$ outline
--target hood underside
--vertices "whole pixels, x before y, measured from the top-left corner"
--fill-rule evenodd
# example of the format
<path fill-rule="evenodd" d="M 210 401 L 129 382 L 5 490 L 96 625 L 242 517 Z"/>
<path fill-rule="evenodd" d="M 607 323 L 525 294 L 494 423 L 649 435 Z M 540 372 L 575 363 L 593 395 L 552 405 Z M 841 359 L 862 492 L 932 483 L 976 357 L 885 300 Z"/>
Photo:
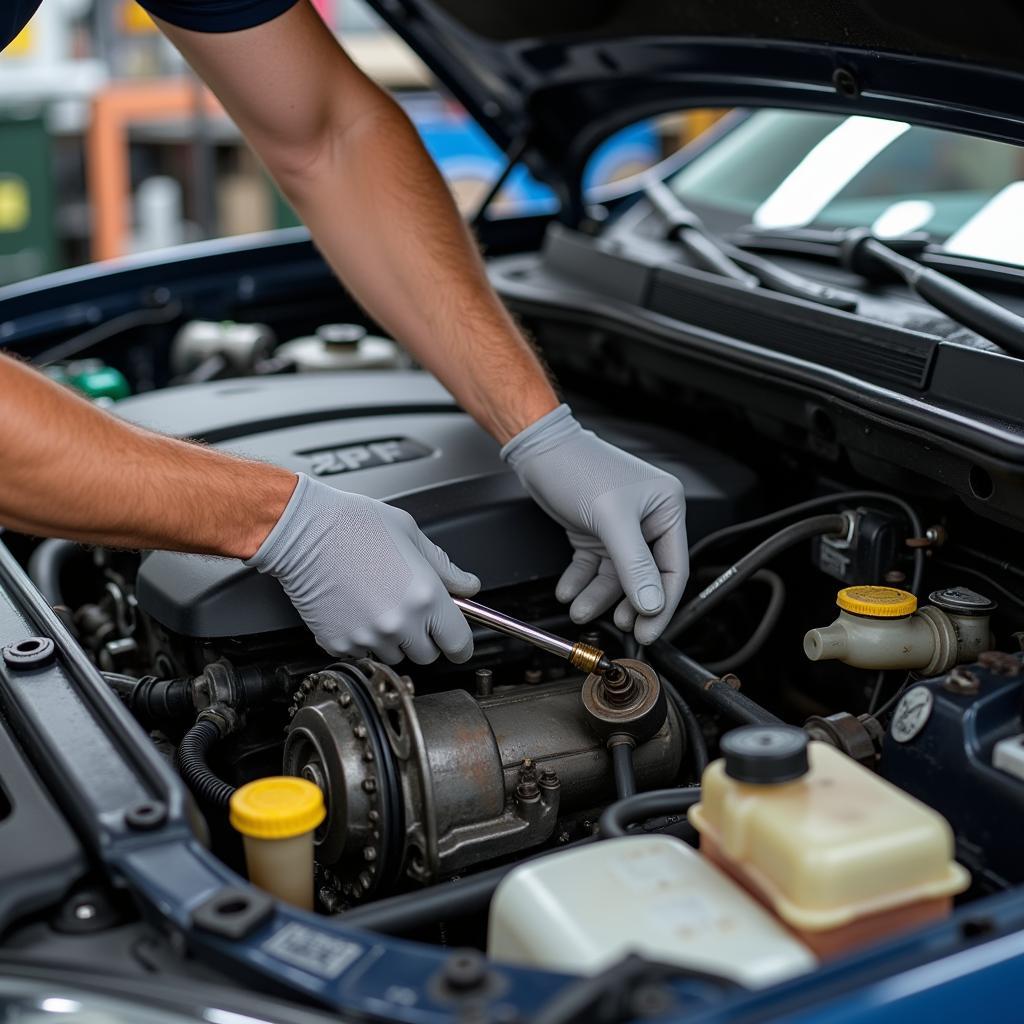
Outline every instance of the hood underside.
<path fill-rule="evenodd" d="M 786 0 L 684 0 L 640 4 L 619 0 L 519 0 L 482 4 L 469 0 L 370 0 L 382 16 L 396 29 L 503 148 L 514 152 L 560 193 L 563 201 L 578 209 L 578 185 L 588 153 L 614 129 L 655 112 L 699 106 L 787 106 L 889 117 L 1014 142 L 1024 142 L 1024 49 L 1024 9 L 1008 0 L 982 0 L 968 9 L 916 0 Z"/>

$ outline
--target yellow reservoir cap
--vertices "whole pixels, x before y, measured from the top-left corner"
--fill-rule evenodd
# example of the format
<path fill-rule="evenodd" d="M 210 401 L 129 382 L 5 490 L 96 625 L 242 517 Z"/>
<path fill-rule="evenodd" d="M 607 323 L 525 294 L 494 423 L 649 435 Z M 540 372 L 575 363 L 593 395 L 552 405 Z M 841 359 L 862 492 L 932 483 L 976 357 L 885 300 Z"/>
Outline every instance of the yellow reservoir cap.
<path fill-rule="evenodd" d="M 917 610 L 917 599 L 913 594 L 899 589 L 881 586 L 856 586 L 841 589 L 837 595 L 836 604 L 842 610 L 867 617 L 894 618 L 909 616 Z"/>
<path fill-rule="evenodd" d="M 230 824 L 243 835 L 261 839 L 285 839 L 311 831 L 321 824 L 326 815 L 323 795 L 316 785 L 304 779 L 290 776 L 260 778 L 241 787 L 230 798 Z"/>

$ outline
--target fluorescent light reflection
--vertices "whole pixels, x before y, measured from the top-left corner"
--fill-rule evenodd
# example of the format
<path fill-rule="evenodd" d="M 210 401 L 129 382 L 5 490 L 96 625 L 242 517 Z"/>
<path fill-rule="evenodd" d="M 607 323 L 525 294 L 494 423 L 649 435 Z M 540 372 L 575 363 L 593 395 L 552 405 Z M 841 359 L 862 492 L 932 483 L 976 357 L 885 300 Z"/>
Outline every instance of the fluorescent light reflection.
<path fill-rule="evenodd" d="M 846 185 L 886 148 L 909 129 L 908 123 L 852 115 L 815 145 L 754 213 L 752 222 L 760 228 L 776 228 L 809 224 Z"/>

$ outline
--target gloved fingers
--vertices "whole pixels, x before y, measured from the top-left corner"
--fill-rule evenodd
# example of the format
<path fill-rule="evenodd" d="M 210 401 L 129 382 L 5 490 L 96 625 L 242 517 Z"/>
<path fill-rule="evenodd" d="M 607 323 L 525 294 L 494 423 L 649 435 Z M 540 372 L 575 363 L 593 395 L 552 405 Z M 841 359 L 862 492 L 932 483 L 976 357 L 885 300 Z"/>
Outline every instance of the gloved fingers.
<path fill-rule="evenodd" d="M 402 642 L 400 646 L 408 659 L 417 664 L 424 665 L 434 662 L 438 657 L 440 652 L 424 628 L 410 638 Z"/>
<path fill-rule="evenodd" d="M 655 615 L 664 608 L 665 597 L 659 568 L 644 537 L 640 518 L 634 513 L 625 512 L 612 506 L 599 512 L 595 517 L 595 532 L 607 550 L 614 564 L 622 589 L 632 605 L 642 615 Z"/>
<path fill-rule="evenodd" d="M 465 617 L 455 604 L 445 595 L 432 613 L 429 632 L 434 642 L 444 656 L 456 664 L 461 664 L 469 660 L 473 653 L 473 641 L 471 629 Z"/>
<path fill-rule="evenodd" d="M 390 666 L 396 665 L 403 660 L 405 655 L 396 640 L 379 638 L 370 645 L 370 653 L 373 658 Z"/>
<path fill-rule="evenodd" d="M 569 566 L 565 569 L 556 586 L 555 594 L 558 601 L 564 604 L 571 602 L 578 597 L 581 593 L 595 577 L 601 560 L 597 553 L 589 550 L 575 550 Z"/>
<path fill-rule="evenodd" d="M 637 617 L 637 613 L 628 598 L 623 597 L 617 606 L 613 615 L 613 619 L 615 626 L 624 632 L 629 632 L 633 630 Z"/>
<path fill-rule="evenodd" d="M 592 620 L 606 611 L 620 598 L 623 592 L 614 566 L 610 559 L 601 559 L 596 575 L 575 599 L 570 608 L 570 617 L 574 623 L 581 624 Z"/>
<path fill-rule="evenodd" d="M 418 549 L 440 578 L 449 594 L 464 597 L 471 597 L 479 591 L 481 584 L 478 577 L 457 567 L 451 560 L 445 551 L 429 540 L 421 531 L 417 530 L 414 536 Z"/>
<path fill-rule="evenodd" d="M 639 615 L 635 624 L 634 635 L 639 644 L 648 645 L 659 637 L 675 613 L 683 594 L 689 573 L 689 557 L 684 517 L 680 517 L 653 545 L 654 557 L 661 571 L 661 579 L 665 596 L 664 608 L 655 615 Z"/>

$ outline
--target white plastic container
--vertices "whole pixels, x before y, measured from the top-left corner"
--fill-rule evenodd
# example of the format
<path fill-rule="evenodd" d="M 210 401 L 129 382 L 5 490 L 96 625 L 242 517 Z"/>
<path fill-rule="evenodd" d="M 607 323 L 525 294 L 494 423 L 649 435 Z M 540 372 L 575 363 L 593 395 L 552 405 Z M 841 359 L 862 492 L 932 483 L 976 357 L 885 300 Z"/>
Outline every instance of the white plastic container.
<path fill-rule="evenodd" d="M 764 987 L 814 969 L 817 959 L 750 895 L 686 844 L 666 836 L 640 836 L 613 839 L 554 854 L 520 866 L 500 884 L 492 902 L 489 921 L 488 954 L 499 961 L 579 974 L 596 974 L 630 953 L 726 977 L 750 988 Z"/>
<path fill-rule="evenodd" d="M 970 874 L 953 860 L 954 840 L 949 824 L 937 813 L 827 744 L 812 741 L 808 746 L 809 772 L 794 780 L 768 786 L 738 781 L 727 774 L 725 760 L 714 761 L 703 773 L 701 802 L 690 809 L 688 818 L 701 835 L 701 853 L 752 891 L 820 956 L 834 956 L 948 915 L 954 895 L 968 888 Z"/>

